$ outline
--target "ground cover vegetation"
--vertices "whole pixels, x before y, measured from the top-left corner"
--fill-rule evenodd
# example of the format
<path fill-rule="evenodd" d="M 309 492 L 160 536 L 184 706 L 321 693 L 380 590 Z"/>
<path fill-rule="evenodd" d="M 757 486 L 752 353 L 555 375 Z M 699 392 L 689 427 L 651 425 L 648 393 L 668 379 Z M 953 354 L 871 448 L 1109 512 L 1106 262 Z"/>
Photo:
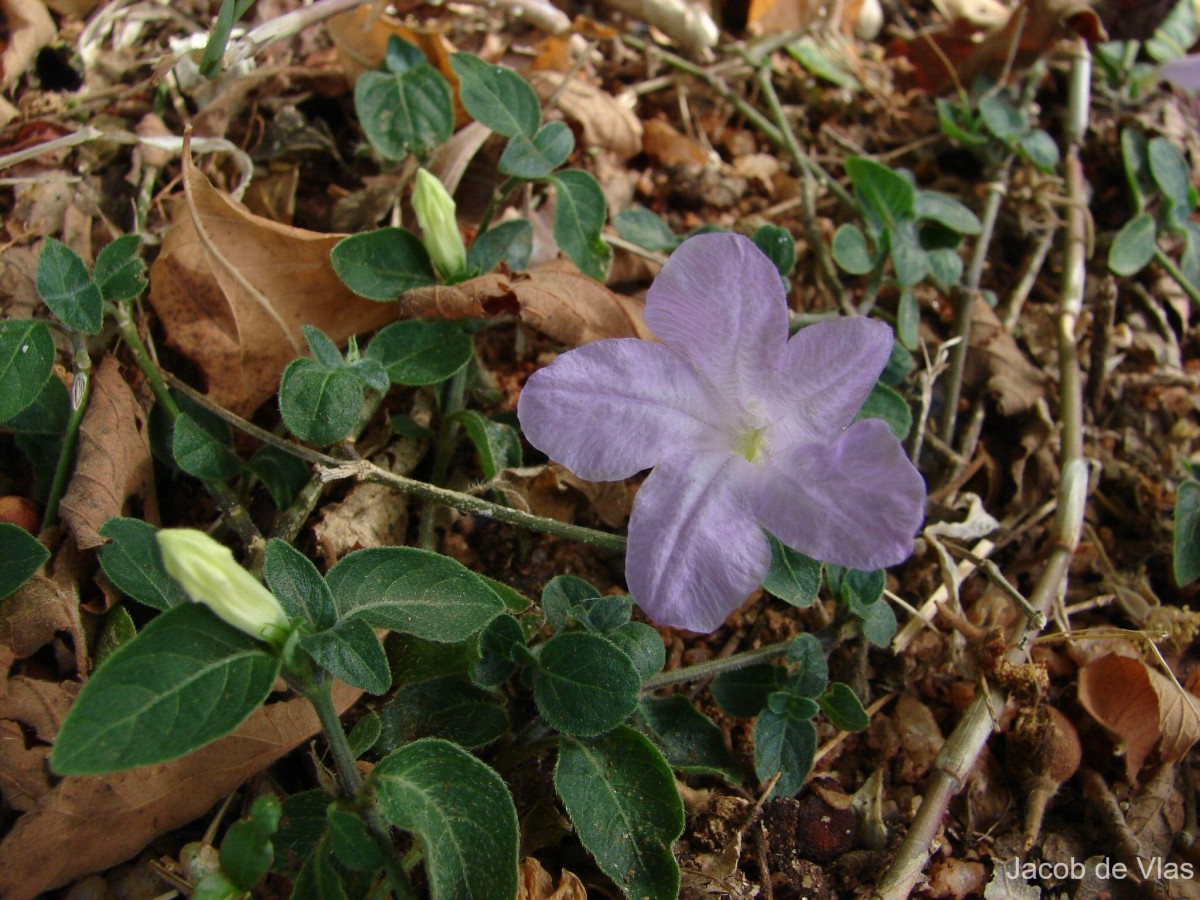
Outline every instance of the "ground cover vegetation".
<path fill-rule="evenodd" d="M 1198 897 L 1196 745 L 1200 730 L 1200 425 L 1194 307 L 1200 300 L 1195 2 L 727 2 L 409 4 L 321 1 L 0 0 L 0 895 L 264 897 Z"/>

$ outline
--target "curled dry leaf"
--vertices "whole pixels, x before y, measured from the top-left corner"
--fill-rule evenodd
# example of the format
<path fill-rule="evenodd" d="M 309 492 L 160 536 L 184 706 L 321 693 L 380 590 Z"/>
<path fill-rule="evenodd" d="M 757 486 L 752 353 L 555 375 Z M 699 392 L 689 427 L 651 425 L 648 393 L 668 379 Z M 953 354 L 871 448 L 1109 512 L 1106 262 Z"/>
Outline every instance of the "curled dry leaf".
<path fill-rule="evenodd" d="M 968 383 L 983 387 L 994 396 L 999 412 L 1005 416 L 1016 416 L 1031 410 L 1044 395 L 1045 375 L 1028 361 L 1012 335 L 1005 329 L 994 311 L 982 298 L 975 298 L 970 340 L 966 377 Z"/>
<path fill-rule="evenodd" d="M 352 551 L 374 547 L 404 545 L 407 526 L 407 496 L 387 486 L 370 482 L 360 482 L 352 487 L 341 502 L 326 505 L 322 509 L 319 520 L 312 528 L 328 566 Z M 413 464 L 403 461 L 394 462 L 389 456 L 382 454 L 372 460 L 376 465 L 395 474 L 406 475 L 412 470 Z"/>
<path fill-rule="evenodd" d="M 642 151 L 643 126 L 634 111 L 636 97 L 628 92 L 614 95 L 587 81 L 572 77 L 563 85 L 563 76 L 552 72 L 530 72 L 527 79 L 544 104 L 558 91 L 555 104 L 569 121 L 577 123 L 582 131 L 582 141 L 585 147 L 609 150 L 621 160 L 627 160 Z"/>
<path fill-rule="evenodd" d="M 52 579 L 38 572 L 23 584 L 0 605 L 0 645 L 4 650 L 0 655 L 0 662 L 11 656 L 16 659 L 28 658 L 53 641 L 59 632 L 68 634 L 75 649 L 77 670 L 84 670 L 86 665 L 87 643 L 79 612 L 79 596 L 75 586 Z"/>
<path fill-rule="evenodd" d="M 1091 661 L 1079 671 L 1078 696 L 1083 708 L 1114 737 L 1117 754 L 1124 754 L 1127 779 L 1133 783 L 1146 759 L 1157 745 L 1162 762 L 1175 762 L 1182 758 L 1200 737 L 1200 699 L 1184 691 L 1173 681 L 1139 660 L 1113 654 Z"/>
<path fill-rule="evenodd" d="M 0 90 L 6 90 L 30 66 L 37 53 L 55 39 L 57 32 L 53 21 L 41 0 L 0 0 L 0 12 L 7 25 L 8 43 L 0 57 Z"/>
<path fill-rule="evenodd" d="M 15 675 L 0 688 L 0 794 L 16 809 L 23 812 L 31 808 L 51 789 L 50 776 L 46 762 L 52 742 L 74 698 L 74 693 L 68 685 Z M 32 733 L 40 742 L 27 741 L 27 733 Z"/>
<path fill-rule="evenodd" d="M 396 307 L 359 298 L 342 285 L 330 263 L 330 249 L 346 235 L 318 233 L 276 223 L 254 215 L 208 181 L 185 152 L 182 167 L 187 200 L 179 206 L 150 274 L 150 299 L 166 333 L 168 344 L 191 360 L 206 379 L 209 399 L 240 414 L 249 414 L 275 392 L 284 366 L 299 354 L 301 325 L 315 325 L 339 345 L 352 335 L 375 329 L 395 319 Z"/>
<path fill-rule="evenodd" d="M 101 363 L 94 379 L 87 409 L 80 427 L 78 453 L 74 471 L 60 505 L 60 513 L 80 549 L 90 549 L 106 542 L 97 532 L 111 518 L 129 514 L 131 500 L 138 497 L 144 519 L 153 523 L 158 521 L 152 459 L 147 438 L 145 415 L 121 374 L 120 365 L 113 356 L 107 354 Z"/>
<path fill-rule="evenodd" d="M 24 814 L 0 845 L 0 895 L 10 900 L 26 900 L 89 873 L 105 870 L 141 851 L 155 837 L 195 820 L 242 783 L 315 734 L 320 727 L 311 705 L 305 699 L 294 699 L 258 708 L 234 733 L 174 762 L 103 776 L 65 778 L 30 811 Z M 334 702 L 340 714 L 357 700 L 362 692 L 339 682 L 334 687 Z"/>
<path fill-rule="evenodd" d="M 650 338 L 651 334 L 644 322 L 640 305 L 580 273 L 569 262 L 555 261 L 525 273 L 484 275 L 455 285 L 423 288 L 408 292 L 399 301 L 404 315 L 432 318 L 486 318 L 507 314 L 516 315 L 529 326 L 563 343 L 580 344 L 603 338 L 620 337 Z"/>
<path fill-rule="evenodd" d="M 556 887 L 551 876 L 535 857 L 526 857 L 521 863 L 519 873 L 518 900 L 586 900 L 587 894 L 586 889 L 578 877 L 564 868 L 561 873 Z"/>

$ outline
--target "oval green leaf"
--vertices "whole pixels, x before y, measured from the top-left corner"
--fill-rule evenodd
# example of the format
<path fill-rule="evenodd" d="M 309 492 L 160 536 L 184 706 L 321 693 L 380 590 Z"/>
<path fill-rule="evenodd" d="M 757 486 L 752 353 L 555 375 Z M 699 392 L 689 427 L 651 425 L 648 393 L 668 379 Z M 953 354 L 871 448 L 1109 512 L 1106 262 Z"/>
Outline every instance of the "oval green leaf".
<path fill-rule="evenodd" d="M 765 783 L 778 772 L 780 776 L 769 796 L 773 798 L 791 796 L 799 791 L 812 766 L 817 746 L 817 735 L 815 727 L 809 719 L 792 716 L 786 710 L 781 713 L 767 708 L 757 718 L 754 730 L 754 756 L 755 772 L 761 783 Z"/>
<path fill-rule="evenodd" d="M 769 592 L 790 605 L 800 608 L 807 608 L 817 600 L 821 582 L 822 567 L 820 562 L 812 559 L 786 546 L 773 536 L 768 534 L 771 551 L 771 563 L 762 586 Z"/>
<path fill-rule="evenodd" d="M 343 618 L 360 617 L 374 627 L 387 628 L 430 640 L 448 643 L 464 640 L 480 630 L 505 609 L 503 601 L 474 573 L 450 558 L 428 551 L 406 547 L 384 547 L 364 550 L 349 554 L 329 571 L 326 579 Z"/>
<path fill-rule="evenodd" d="M 158 528 L 141 520 L 129 518 L 113 518 L 104 523 L 98 533 L 110 541 L 98 550 L 98 558 L 105 575 L 121 592 L 139 602 L 162 611 L 189 600 L 181 585 L 168 575 L 162 563 L 161 552 L 156 539 Z"/>
<path fill-rule="evenodd" d="M 875 267 L 864 233 L 856 226 L 848 223 L 839 226 L 834 235 L 831 248 L 834 261 L 845 271 L 854 275 L 863 275 L 868 273 Z"/>
<path fill-rule="evenodd" d="M 405 229 L 389 227 L 347 237 L 334 246 L 330 256 L 331 263 L 339 279 L 352 291 L 366 298 L 383 302 L 393 301 L 407 291 L 436 284 L 436 278 L 428 253 L 418 237 Z"/>
<path fill-rule="evenodd" d="M 99 331 L 103 320 L 103 301 L 99 287 L 94 283 L 83 260 L 71 249 L 53 237 L 48 237 L 39 258 L 36 274 L 36 285 L 38 294 L 59 320 L 72 329 L 93 335 Z"/>
<path fill-rule="evenodd" d="M 367 138 L 380 155 L 390 160 L 402 160 L 411 153 L 424 157 L 449 138 L 453 128 L 452 94 L 446 79 L 428 63 L 414 66 L 399 74 L 368 72 L 362 75 L 355 86 L 354 96 L 355 108 Z"/>
<path fill-rule="evenodd" d="M 300 636 L 299 643 L 315 662 L 336 678 L 373 695 L 382 695 L 391 687 L 391 675 L 386 656 L 372 627 L 362 618 L 345 620 L 326 630 Z"/>
<path fill-rule="evenodd" d="M 532 137 L 522 134 L 512 137 L 506 146 L 497 165 L 500 173 L 523 179 L 531 180 L 546 177 L 566 161 L 574 149 L 575 143 L 573 132 L 564 121 L 552 121 L 541 127 Z"/>
<path fill-rule="evenodd" d="M 593 855 L 602 871 L 630 897 L 664 900 L 675 898 L 679 890 L 679 870 L 671 848 L 682 833 L 684 822 L 683 808 L 671 771 L 665 759 L 647 738 L 625 725 L 603 736 L 584 740 L 563 738 L 553 780 L 584 847 Z"/>
<path fill-rule="evenodd" d="M 369 775 L 369 788 L 373 788 L 383 817 L 394 826 L 414 834 L 420 844 L 431 894 L 437 900 L 468 897 L 477 900 L 511 900 L 517 893 L 518 822 L 511 796 L 499 775 L 470 754 L 448 741 L 428 738 L 404 746 L 384 758 Z"/>
<path fill-rule="evenodd" d="M 1120 276 L 1129 276 L 1138 272 L 1154 257 L 1156 248 L 1156 225 L 1150 213 L 1142 213 L 1132 219 L 1123 226 L 1114 239 L 1109 251 L 1108 264 L 1111 271 Z"/>
<path fill-rule="evenodd" d="M 4 548 L 3 555 L 0 559 L 0 599 L 7 597 L 15 591 L 36 572 L 49 557 L 49 551 L 32 535 L 19 526 L 8 522 L 0 524 L 0 545 Z"/>
<path fill-rule="evenodd" d="M 584 632 L 565 632 L 552 638 L 542 646 L 534 683 L 534 697 L 540 714 L 552 728 L 573 736 L 594 736 L 613 729 L 625 720 L 636 708 L 641 681 L 630 657 L 605 638 Z"/>
<path fill-rule="evenodd" d="M 55 358 L 55 347 L 49 328 L 44 322 L 14 319 L 0 322 L 0 421 L 8 421 L 34 403 L 51 377 Z"/>
<path fill-rule="evenodd" d="M 223 480 L 237 475 L 241 469 L 241 462 L 229 447 L 217 439 L 190 415 L 182 412 L 175 420 L 172 435 L 172 455 L 178 467 L 188 474 L 203 480 Z"/>
<path fill-rule="evenodd" d="M 606 216 L 606 203 L 603 193 L 595 179 L 588 173 L 581 170 L 571 169 L 549 177 L 556 190 L 556 202 L 553 234 L 559 246 L 585 275 L 602 282 L 612 252 L 601 238 Z"/>
<path fill-rule="evenodd" d="M 357 377 L 345 367 L 331 369 L 312 359 L 302 358 L 290 363 L 284 371 L 279 393 L 280 411 L 285 424 L 292 433 L 303 440 L 318 446 L 326 446 L 346 436 L 357 421 L 363 404 L 363 386 Z"/>
<path fill-rule="evenodd" d="M 537 132 L 541 117 L 539 100 L 530 85 L 511 69 L 488 63 L 474 54 L 459 52 L 451 55 L 450 64 L 459 79 L 461 100 L 465 109 L 474 119 L 497 133 L 511 138 L 519 135 L 532 136 Z"/>
<path fill-rule="evenodd" d="M 470 337 L 453 323 L 445 321 L 407 320 L 391 324 L 380 331 L 367 347 L 364 357 L 378 361 L 384 366 L 392 383 L 411 386 L 433 384 L 446 380 L 469 363 L 473 353 L 473 345 Z"/>
<path fill-rule="evenodd" d="M 119 771 L 178 758 L 232 731 L 265 700 L 278 674 L 279 660 L 267 652 L 263 644 L 219 620 L 204 606 L 185 602 L 163 613 L 132 640 L 120 647 L 87 681 L 58 734 L 51 757 L 51 768 L 61 775 L 86 775 Z"/>
<path fill-rule="evenodd" d="M 494 226 L 474 239 L 468 251 L 468 269 L 481 274 L 486 274 L 503 262 L 511 272 L 524 271 L 528 266 L 533 244 L 533 228 L 527 219 L 514 219 Z"/>
<path fill-rule="evenodd" d="M 1173 556 L 1175 580 L 1178 586 L 1185 586 L 1200 577 L 1200 483 L 1189 480 L 1183 482 L 1176 493 L 1174 543 L 1174 552 Z"/>

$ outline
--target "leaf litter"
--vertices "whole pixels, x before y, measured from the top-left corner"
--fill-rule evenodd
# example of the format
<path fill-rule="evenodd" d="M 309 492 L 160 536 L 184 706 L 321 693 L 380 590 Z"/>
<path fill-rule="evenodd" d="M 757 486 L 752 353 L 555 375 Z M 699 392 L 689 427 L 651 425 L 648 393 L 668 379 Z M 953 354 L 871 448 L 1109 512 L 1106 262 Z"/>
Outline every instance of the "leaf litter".
<path fill-rule="evenodd" d="M 853 216 L 827 191 L 811 204 L 804 172 L 746 109 L 771 117 L 744 56 L 719 45 L 716 68 L 683 69 L 661 44 L 706 55 L 708 24 L 668 3 L 630 4 L 614 27 L 578 22 L 570 34 L 547 38 L 492 11 L 417 10 L 403 22 L 360 6 L 270 50 L 284 66 L 235 75 L 194 115 L 180 95 L 165 41 L 187 28 L 143 12 L 121 24 L 102 3 L 91 21 L 109 33 L 105 44 L 79 18 L 87 8 L 5 0 L 0 77 L 15 105 L 0 100 L 0 197 L 0 300 L 8 317 L 28 316 L 35 243 L 53 235 L 84 251 L 137 226 L 156 243 L 144 333 L 159 339 L 164 361 L 187 369 L 216 405 L 269 420 L 280 373 L 301 352 L 300 325 L 317 325 L 339 346 L 403 317 L 515 320 L 479 340 L 497 384 L 516 384 L 564 347 L 609 337 L 648 337 L 635 284 L 598 284 L 564 261 L 406 293 L 397 308 L 352 295 L 333 274 L 328 251 L 343 235 L 326 232 L 337 202 L 367 188 L 379 174 L 356 157 L 356 125 L 344 115 L 345 86 L 381 61 L 390 34 L 412 39 L 454 84 L 447 52 L 465 48 L 521 68 L 538 45 L 543 55 L 525 74 L 552 115 L 567 121 L 581 148 L 573 161 L 628 187 L 624 200 L 657 212 L 677 235 L 704 224 L 750 232 L 770 222 L 797 236 L 800 261 L 790 286 L 797 318 L 834 309 L 816 277 L 817 247 Z M 1156 655 L 1114 629 L 1158 627 L 1130 615 L 1129 590 L 1158 613 L 1198 602 L 1196 590 L 1169 577 L 1173 495 L 1200 446 L 1196 340 L 1179 286 L 1150 272 L 1123 285 L 1113 326 L 1085 316 L 1081 334 L 1099 345 L 1108 383 L 1085 436 L 1087 454 L 1104 464 L 1090 486 L 1087 539 L 1078 547 L 1057 619 L 1067 653 L 1048 642 L 1034 647 L 1048 691 L 1020 702 L 1050 704 L 1089 737 L 1087 764 L 1126 811 L 1121 819 L 1083 821 L 1106 801 L 1080 778 L 1067 782 L 1047 812 L 1042 849 L 1071 845 L 1091 859 L 1127 838 L 1137 859 L 1168 859 L 1184 826 L 1194 829 L 1198 664 L 1195 633 L 1182 624 Z M 55 575 L 37 575 L 0 607 L 0 787 L 6 802 L 0 851 L 0 894 L 21 898 L 110 867 L 199 816 L 313 735 L 316 726 L 292 700 L 268 705 L 233 735 L 186 759 L 136 773 L 54 782 L 43 765 L 59 721 L 88 665 L 94 568 L 86 554 Z M 1052 74 L 1035 86 L 1042 110 L 1064 109 L 1059 48 L 1078 33 L 1094 41 L 1115 24 L 1109 7 L 1056 2 L 914 4 L 877 41 L 857 39 L 857 11 L 822 28 L 823 3 L 751 4 L 749 32 L 778 33 L 767 14 L 823 33 L 821 44 L 871 89 L 856 93 L 815 76 L 788 54 L 770 55 L 786 112 L 812 157 L 838 175 L 848 154 L 882 154 L 978 211 L 986 177 L 977 160 L 936 133 L 935 94 L 901 88 L 905 78 L 928 89 L 1052 60 Z M 915 620 L 919 634 L 898 657 L 850 641 L 831 663 L 877 696 L 902 691 L 821 765 L 821 775 L 854 794 L 877 772 L 878 795 L 850 851 L 823 865 L 800 859 L 786 875 L 769 862 L 788 858 L 771 829 L 752 824 L 737 855 L 718 854 L 703 830 L 742 829 L 752 796 L 716 780 L 702 782 L 719 799 L 692 819 L 676 851 L 695 896 L 722 890 L 732 896 L 861 895 L 884 873 L 963 710 L 993 675 L 976 637 Z M 951 485 L 946 508 L 971 495 L 998 528 L 988 552 L 1012 584 L 1031 589 L 1053 538 L 1047 506 L 1057 486 L 1061 438 L 1052 416 L 1062 401 L 1055 345 L 1055 255 L 1014 323 L 976 299 L 962 411 L 975 417 L 977 444 L 927 448 L 923 470 Z M 152 69 L 176 103 L 159 111 L 172 135 L 193 119 L 249 148 L 285 99 L 327 125 L 334 148 L 291 163 L 295 225 L 247 210 L 224 188 L 226 168 L 144 159 L 161 177 L 140 200 L 129 150 L 70 151 L 9 165 L 4 156 L 88 124 L 133 129 L 151 107 L 141 90 Z M 124 360 L 102 357 L 63 514 L 67 532 L 42 537 L 93 549 L 104 520 L 136 506 L 153 521 L 156 490 L 181 490 L 150 471 L 143 389 Z M 1039 897 L 1038 886 L 1002 873 L 1022 834 L 998 740 L 992 742 L 949 820 L 924 889 L 926 896 Z M 332 561 L 353 548 L 406 540 L 409 522 L 401 496 L 364 483 L 325 497 L 301 540 Z M 504 470 L 493 488 L 549 517 L 621 527 L 637 483 L 595 486 L 541 464 Z M 484 573 L 532 592 L 572 565 L 607 589 L 605 561 L 548 539 L 531 548 L 459 518 L 451 535 Z M 743 607 L 713 638 L 666 632 L 673 665 L 693 663 L 828 625 L 829 597 L 812 610 L 764 609 L 765 598 Z M 888 590 L 915 609 L 940 590 L 993 632 L 1002 627 L 983 609 L 1009 603 L 977 563 L 961 559 L 962 582 L 945 591 L 946 561 L 927 551 L 889 575 Z M 1042 216 L 1028 168 L 1018 167 L 983 283 L 1003 298 L 1034 253 L 1026 225 Z M 39 63 L 43 47 L 89 40 L 85 77 L 104 71 L 118 88 L 70 113 Z M 522 866 L 522 897 L 582 897 L 600 879 L 551 845 Z M 1101 192 L 1125 182 L 1113 110 L 1094 106 L 1088 176 Z M 1169 94 L 1123 111 L 1185 144 L 1197 122 L 1194 100 Z M 484 207 L 495 186 L 477 172 L 489 148 L 470 133 L 453 165 L 461 211 Z M 951 337 L 954 294 L 922 291 L 926 337 Z M 748 754 L 746 725 L 710 709 L 735 753 Z M 380 187 L 374 222 L 404 205 L 393 181 Z M 4 472 L 7 491 L 34 495 L 33 475 L 17 467 Z M 86 165 L 98 202 L 63 186 Z M 935 380 L 927 428 L 936 434 L 942 396 Z M 256 13 L 260 26 L 291 5 L 281 2 Z M 900 300 L 885 287 L 878 301 L 892 315 Z M 1012 705 L 991 711 L 1001 729 L 1014 717 Z M 187 496 L 163 499 L 170 511 L 197 505 Z M 643 45 L 638 17 L 661 30 Z M 1041 183 L 1066 204 L 1059 182 Z M 842 276 L 858 300 L 864 284 Z M 212 12 L 187 6 L 200 23 Z"/>

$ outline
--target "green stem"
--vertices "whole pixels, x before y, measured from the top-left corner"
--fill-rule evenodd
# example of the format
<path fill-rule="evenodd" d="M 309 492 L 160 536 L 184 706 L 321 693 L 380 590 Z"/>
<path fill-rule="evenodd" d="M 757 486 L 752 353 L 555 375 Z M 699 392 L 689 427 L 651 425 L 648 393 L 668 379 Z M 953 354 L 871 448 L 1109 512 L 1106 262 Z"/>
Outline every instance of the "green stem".
<path fill-rule="evenodd" d="M 149 355 L 126 305 L 118 303 L 114 310 L 114 317 L 123 338 L 130 347 L 156 398 L 173 423 L 182 412 L 171 395 L 156 365 Z M 255 570 L 260 563 L 264 545 L 262 536 L 234 492 L 223 482 L 213 480 L 203 482 L 229 525 L 238 536 L 250 554 L 250 567 Z"/>
<path fill-rule="evenodd" d="M 1180 269 L 1160 247 L 1155 246 L 1155 259 L 1179 285 L 1195 306 L 1200 307 L 1200 290 L 1188 280 Z"/>
<path fill-rule="evenodd" d="M 234 427 L 266 443 L 323 469 L 328 481 L 340 477 L 356 477 L 361 480 L 384 485 L 416 497 L 449 506 L 465 513 L 480 515 L 517 526 L 615 551 L 624 551 L 627 542 L 623 536 L 549 519 L 491 502 L 475 496 L 446 489 L 390 472 L 366 460 L 344 461 L 283 439 L 222 408 L 173 377 L 172 385 L 200 405 L 220 416 Z"/>
<path fill-rule="evenodd" d="M 475 234 L 482 235 L 487 231 L 491 221 L 499 210 L 503 202 L 520 183 L 516 177 L 510 177 L 495 189 Z"/>
<path fill-rule="evenodd" d="M 642 685 L 643 693 L 669 686 L 704 679 L 759 663 L 766 662 L 785 654 L 793 641 L 788 640 L 747 651 L 724 658 L 711 660 L 661 673 L 644 681 Z"/>
<path fill-rule="evenodd" d="M 343 796 L 361 802 L 363 816 L 382 853 L 384 860 L 383 867 L 393 891 L 400 900 L 415 900 L 416 895 L 397 858 L 388 827 L 372 802 L 362 796 L 363 782 L 356 766 L 354 756 L 332 700 L 331 683 L 328 678 L 319 678 L 313 682 L 298 688 L 314 707 L 328 743 Z"/>
<path fill-rule="evenodd" d="M 448 474 L 460 425 L 451 416 L 463 408 L 466 382 L 469 366 L 464 366 L 449 379 L 444 390 L 439 434 L 435 449 L 431 482 L 436 485 L 443 485 Z M 428 550 L 434 550 L 435 505 L 427 501 L 421 512 L 418 533 L 418 546 Z"/>
<path fill-rule="evenodd" d="M 68 421 L 41 525 L 43 531 L 57 522 L 60 502 L 65 491 L 74 465 L 79 433 L 90 393 L 91 360 L 86 347 L 84 335 L 73 330 L 69 332 L 72 345 L 72 359 L 73 379 L 71 393 L 72 411 Z"/>

